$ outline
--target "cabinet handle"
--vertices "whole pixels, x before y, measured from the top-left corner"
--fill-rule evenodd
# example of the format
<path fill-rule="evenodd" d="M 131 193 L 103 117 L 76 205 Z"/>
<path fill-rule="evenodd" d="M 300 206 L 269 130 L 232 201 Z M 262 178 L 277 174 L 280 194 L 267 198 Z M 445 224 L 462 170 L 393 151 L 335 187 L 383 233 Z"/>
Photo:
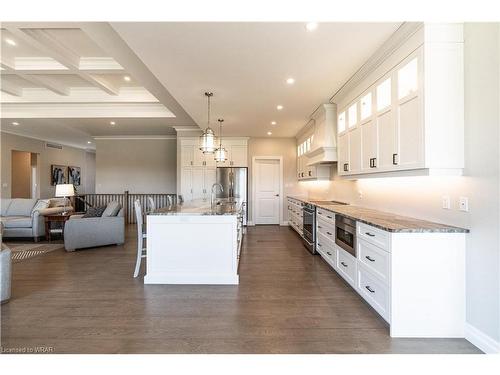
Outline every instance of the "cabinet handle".
<path fill-rule="evenodd" d="M 309 173 L 309 176 L 311 176 L 311 171 L 307 172 Z"/>
<path fill-rule="evenodd" d="M 365 256 L 365 258 L 372 262 L 375 262 L 375 259 L 374 259 L 369 256 Z"/>
<path fill-rule="evenodd" d="M 370 158 L 369 161 L 369 167 L 372 168 L 373 168 L 373 158 Z"/>
<path fill-rule="evenodd" d="M 366 289 L 371 293 L 375 293 L 375 290 L 371 289 L 371 287 L 369 286 L 365 286 Z"/>
<path fill-rule="evenodd" d="M 333 235 L 331 232 L 327 231 L 326 233 L 331 236 L 332 235 Z"/>
<path fill-rule="evenodd" d="M 347 172 L 348 170 L 348 163 L 345 163 L 343 167 L 343 170 Z"/>
<path fill-rule="evenodd" d="M 394 155 L 393 153 L 392 160 L 393 165 L 398 165 L 397 157 L 398 155 L 396 152 Z"/>
<path fill-rule="evenodd" d="M 373 158 L 373 168 L 376 168 L 377 166 L 377 158 Z"/>
<path fill-rule="evenodd" d="M 371 232 L 365 232 L 365 234 L 371 237 L 375 237 L 375 235 L 370 233 Z"/>
<path fill-rule="evenodd" d="M 327 215 L 327 218 L 332 219 L 332 216 Z"/>
<path fill-rule="evenodd" d="M 341 262 L 341 264 L 342 266 L 347 268 L 349 266 L 343 262 Z"/>
<path fill-rule="evenodd" d="M 190 161 L 190 165 L 193 165 L 193 161 Z"/>
<path fill-rule="evenodd" d="M 322 244 L 318 243 L 318 246 L 321 247 L 322 247 Z"/>
<path fill-rule="evenodd" d="M 328 251 L 327 250 L 327 254 L 331 256 L 332 254 Z"/>
<path fill-rule="evenodd" d="M 322 229 L 322 226 L 319 226 L 318 224 L 318 228 L 321 229 Z"/>

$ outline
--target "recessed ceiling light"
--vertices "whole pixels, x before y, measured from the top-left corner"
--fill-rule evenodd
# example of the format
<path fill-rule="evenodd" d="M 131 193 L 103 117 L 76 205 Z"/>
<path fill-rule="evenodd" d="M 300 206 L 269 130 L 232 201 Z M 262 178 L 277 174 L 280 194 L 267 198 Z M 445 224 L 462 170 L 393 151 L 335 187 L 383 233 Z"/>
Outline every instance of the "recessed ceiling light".
<path fill-rule="evenodd" d="M 277 107 L 277 110 L 282 110 L 283 108 L 283 106 L 281 105 L 277 105 L 276 109 Z"/>
<path fill-rule="evenodd" d="M 268 131 L 267 134 L 268 135 L 272 135 L 272 132 Z"/>
<path fill-rule="evenodd" d="M 131 77 L 129 76 L 124 76 L 124 80 L 128 82 L 131 81 Z"/>
<path fill-rule="evenodd" d="M 17 122 L 12 122 L 13 127 L 14 126 L 18 126 L 20 124 Z"/>
<path fill-rule="evenodd" d="M 313 31 L 317 29 L 318 25 L 318 23 L 314 22 L 310 22 L 306 24 L 306 27 L 307 31 Z"/>
<path fill-rule="evenodd" d="M 86 142 L 89 144 L 91 144 L 91 141 Z"/>
<path fill-rule="evenodd" d="M 295 79 L 290 77 L 290 79 L 289 77 L 286 81 L 286 83 L 292 85 L 290 84 L 294 84 L 295 80 Z"/>
<path fill-rule="evenodd" d="M 278 123 L 275 121 L 271 121 L 271 125 L 275 125 Z"/>
<path fill-rule="evenodd" d="M 15 41 L 9 38 L 7 38 L 6 37 L 5 42 L 8 44 L 12 46 L 16 46 L 18 44 Z"/>
<path fill-rule="evenodd" d="M 117 123 L 114 121 L 110 121 L 110 125 L 114 125 Z"/>

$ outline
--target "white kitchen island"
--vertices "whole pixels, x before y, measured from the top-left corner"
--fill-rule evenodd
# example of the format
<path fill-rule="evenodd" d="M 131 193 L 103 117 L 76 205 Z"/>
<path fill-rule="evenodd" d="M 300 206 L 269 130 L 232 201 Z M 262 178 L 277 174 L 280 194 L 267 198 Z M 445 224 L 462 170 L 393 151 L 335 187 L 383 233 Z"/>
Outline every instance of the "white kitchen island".
<path fill-rule="evenodd" d="M 238 267 L 239 254 L 243 234 L 242 219 L 244 212 L 244 203 L 240 201 L 229 202 L 221 199 L 216 206 L 211 207 L 210 202 L 200 200 L 155 210 L 147 215 L 147 250 L 145 284 L 239 284 Z"/>

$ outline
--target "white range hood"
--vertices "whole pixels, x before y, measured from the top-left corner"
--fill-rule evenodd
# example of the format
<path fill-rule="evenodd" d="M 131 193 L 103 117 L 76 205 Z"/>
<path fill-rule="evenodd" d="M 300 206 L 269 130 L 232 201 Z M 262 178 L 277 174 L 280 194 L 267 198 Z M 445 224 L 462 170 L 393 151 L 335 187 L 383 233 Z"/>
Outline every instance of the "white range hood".
<path fill-rule="evenodd" d="M 306 164 L 310 166 L 322 164 L 331 164 L 337 162 L 337 145 L 336 112 L 337 112 L 335 104 L 327 103 L 329 104 L 322 104 L 313 115 L 312 120 L 314 120 L 314 135 L 313 137 L 310 151 L 306 153 L 308 160 Z"/>

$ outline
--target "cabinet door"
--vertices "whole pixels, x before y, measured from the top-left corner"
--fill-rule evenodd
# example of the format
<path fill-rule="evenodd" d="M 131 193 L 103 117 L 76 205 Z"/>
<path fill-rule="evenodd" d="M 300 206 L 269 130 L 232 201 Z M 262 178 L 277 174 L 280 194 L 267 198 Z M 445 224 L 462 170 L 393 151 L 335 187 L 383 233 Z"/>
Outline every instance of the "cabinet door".
<path fill-rule="evenodd" d="M 241 145 L 233 145 L 232 144 L 230 153 L 231 161 L 230 165 L 236 167 L 246 167 L 247 165 L 247 146 Z"/>
<path fill-rule="evenodd" d="M 203 199 L 204 195 L 204 168 L 193 168 L 192 171 L 192 199 Z"/>
<path fill-rule="evenodd" d="M 389 110 L 377 115 L 376 119 L 377 123 L 378 137 L 378 149 L 379 157 L 377 165 L 378 169 L 385 171 L 395 169 L 397 168 L 398 155 L 397 136 L 396 123 L 393 110 Z"/>
<path fill-rule="evenodd" d="M 214 158 L 216 156 L 213 154 L 205 154 L 204 157 L 205 164 L 204 165 L 208 167 L 215 167 L 217 163 L 216 162 Z"/>
<path fill-rule="evenodd" d="M 180 195 L 181 193 L 185 201 L 188 201 L 192 199 L 192 169 L 190 168 L 182 168 L 181 173 L 181 184 L 180 191 L 181 189 Z"/>
<path fill-rule="evenodd" d="M 194 153 L 193 160 L 193 166 L 199 167 L 204 166 L 206 156 L 208 156 L 212 155 L 213 158 L 213 154 L 203 154 L 203 153 L 198 147 L 194 146 L 193 147 L 193 155 Z"/>
<path fill-rule="evenodd" d="M 204 195 L 205 199 L 210 199 L 212 185 L 216 182 L 216 168 L 212 167 L 205 169 L 204 180 Z"/>
<path fill-rule="evenodd" d="M 372 120 L 368 122 L 361 126 L 362 158 L 362 163 L 361 167 L 362 171 L 367 172 L 373 172 L 377 170 L 378 162 L 378 140 L 377 127 L 376 120 Z"/>
<path fill-rule="evenodd" d="M 193 154 L 194 150 L 194 146 L 190 145 L 185 145 L 181 146 L 181 166 L 184 167 L 188 167 L 193 165 L 193 159 L 194 155 Z"/>
<path fill-rule="evenodd" d="M 349 173 L 359 173 L 361 170 L 361 159 L 362 155 L 361 150 L 361 131 L 360 127 L 358 127 L 349 132 Z"/>
<path fill-rule="evenodd" d="M 399 151 L 398 164 L 401 169 L 407 169 L 424 167 L 424 149 L 423 126 L 422 112 L 420 110 L 420 96 L 416 96 L 408 100 L 404 101 L 398 105 L 398 131 Z"/>
<path fill-rule="evenodd" d="M 348 174 L 349 166 L 349 133 L 344 133 L 338 137 L 338 175 L 344 175 Z"/>

